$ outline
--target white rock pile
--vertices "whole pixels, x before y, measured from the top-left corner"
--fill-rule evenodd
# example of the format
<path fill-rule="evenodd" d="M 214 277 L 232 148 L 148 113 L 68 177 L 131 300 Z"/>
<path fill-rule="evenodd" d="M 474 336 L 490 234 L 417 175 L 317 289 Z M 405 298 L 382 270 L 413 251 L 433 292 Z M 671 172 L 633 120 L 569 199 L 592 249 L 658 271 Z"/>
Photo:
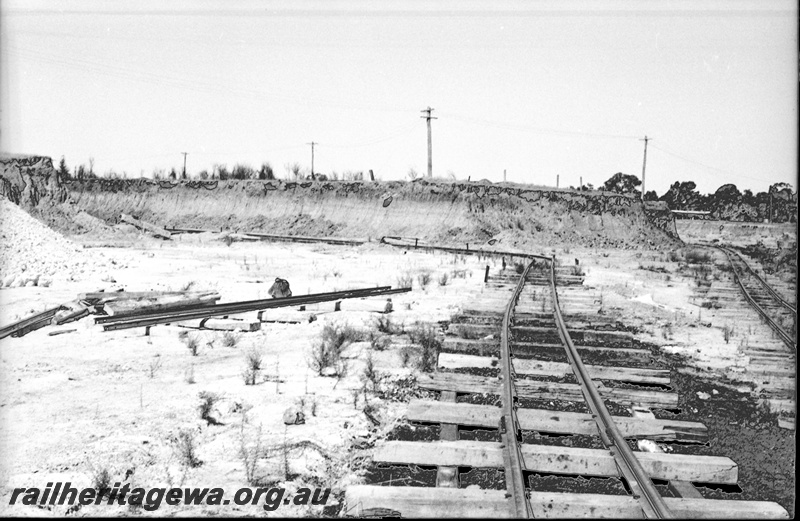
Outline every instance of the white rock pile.
<path fill-rule="evenodd" d="M 55 281 L 78 281 L 96 275 L 99 269 L 105 268 L 105 261 L 93 258 L 82 248 L 46 226 L 6 198 L 0 196 L 0 287 L 49 286 Z"/>

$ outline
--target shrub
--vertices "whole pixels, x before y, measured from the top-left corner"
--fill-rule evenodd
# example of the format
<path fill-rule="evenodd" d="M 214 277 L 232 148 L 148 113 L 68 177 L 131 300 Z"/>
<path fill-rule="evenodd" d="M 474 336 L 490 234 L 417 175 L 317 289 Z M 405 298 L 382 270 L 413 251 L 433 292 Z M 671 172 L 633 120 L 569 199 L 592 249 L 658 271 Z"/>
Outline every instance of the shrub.
<path fill-rule="evenodd" d="M 258 350 L 254 348 L 248 351 L 245 355 L 245 369 L 242 374 L 246 385 L 255 385 L 259 374 L 262 368 L 263 354 Z"/>
<path fill-rule="evenodd" d="M 521 274 L 524 272 L 525 268 L 526 267 L 524 263 L 519 261 L 515 261 L 514 264 L 514 269 L 517 274 Z"/>
<path fill-rule="evenodd" d="M 432 277 L 431 272 L 426 270 L 418 274 L 417 279 L 421 288 L 425 289 L 430 282 Z"/>
<path fill-rule="evenodd" d="M 196 337 L 191 337 L 187 336 L 185 339 L 185 343 L 190 352 L 192 356 L 198 356 L 199 352 L 199 343 Z"/>
<path fill-rule="evenodd" d="M 382 315 L 377 318 L 376 326 L 378 331 L 387 334 L 395 334 L 395 329 L 394 325 L 390 316 L 386 315 Z"/>
<path fill-rule="evenodd" d="M 378 351 L 384 351 L 391 343 L 390 337 L 380 333 L 374 331 L 370 331 L 368 335 L 368 340 L 370 344 L 371 349 Z"/>
<path fill-rule="evenodd" d="M 225 331 L 222 337 L 222 345 L 225 347 L 234 347 L 238 344 L 238 339 L 237 335 L 233 332 L 229 331 Z"/>
<path fill-rule="evenodd" d="M 179 431 L 178 435 L 171 440 L 173 444 L 173 448 L 183 465 L 191 468 L 195 468 L 200 466 L 203 462 L 197 457 L 196 450 L 195 434 L 191 431 L 183 429 Z"/>
<path fill-rule="evenodd" d="M 412 343 L 417 344 L 422 347 L 417 364 L 417 368 L 423 371 L 428 372 L 435 370 L 438 362 L 438 356 L 441 349 L 441 343 L 437 337 L 436 328 L 430 325 L 417 325 L 417 327 L 409 331 L 409 337 Z"/>
<path fill-rule="evenodd" d="M 149 362 L 149 378 L 153 379 L 162 366 L 163 361 L 158 354 Z"/>
<path fill-rule="evenodd" d="M 97 492 L 97 496 L 103 497 L 109 494 L 111 490 L 112 476 L 107 467 L 103 467 L 99 469 L 93 469 L 92 478 L 92 486 Z"/>
<path fill-rule="evenodd" d="M 396 281 L 399 288 L 412 288 L 413 279 L 411 275 L 407 272 L 406 272 L 399 277 L 398 277 Z"/>
<path fill-rule="evenodd" d="M 263 479 L 259 474 L 257 468 L 259 459 L 262 455 L 262 429 L 261 425 L 256 429 L 254 443 L 248 443 L 244 425 L 246 421 L 246 417 L 244 415 L 239 436 L 240 445 L 239 450 L 239 455 L 244 465 L 246 480 L 250 486 L 259 486 L 263 484 Z"/>
<path fill-rule="evenodd" d="M 320 341 L 313 345 L 309 367 L 320 375 L 325 368 L 334 367 L 338 376 L 342 377 L 346 374 L 347 366 L 343 361 L 341 357 L 342 352 L 351 342 L 362 340 L 362 335 L 354 328 L 348 324 L 340 325 L 334 325 L 328 324 L 323 327 Z"/>
<path fill-rule="evenodd" d="M 201 419 L 205 420 L 209 423 L 213 423 L 216 421 L 210 415 L 215 405 L 221 398 L 217 393 L 206 391 L 201 391 L 198 396 L 200 397 L 199 411 Z"/>
<path fill-rule="evenodd" d="M 448 281 L 449 281 L 448 274 L 445 272 L 440 275 L 438 279 L 438 285 L 443 287 L 447 285 Z"/>
<path fill-rule="evenodd" d="M 382 379 L 382 375 L 375 368 L 373 359 L 370 352 L 367 357 L 364 370 L 363 377 L 365 384 L 370 384 L 373 392 L 377 390 L 379 386 Z"/>

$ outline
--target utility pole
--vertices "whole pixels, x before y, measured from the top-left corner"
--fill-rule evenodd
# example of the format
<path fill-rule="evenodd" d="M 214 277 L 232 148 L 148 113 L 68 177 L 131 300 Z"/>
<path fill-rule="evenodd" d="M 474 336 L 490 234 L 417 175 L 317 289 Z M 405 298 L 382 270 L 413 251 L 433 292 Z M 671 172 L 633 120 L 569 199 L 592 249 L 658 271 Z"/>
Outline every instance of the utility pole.
<path fill-rule="evenodd" d="M 559 188 L 560 179 L 560 175 L 558 174 L 557 173 L 556 188 Z"/>
<path fill-rule="evenodd" d="M 504 169 L 503 181 L 506 182 L 506 169 Z"/>
<path fill-rule="evenodd" d="M 306 144 L 311 145 L 311 177 L 313 181 L 315 179 L 314 166 L 314 146 L 320 144 L 315 142 L 311 142 Z"/>
<path fill-rule="evenodd" d="M 428 177 L 432 179 L 432 144 L 431 121 L 433 119 L 439 119 L 431 116 L 431 113 L 434 109 L 430 107 L 428 107 L 420 112 L 427 114 L 420 117 L 427 120 L 428 142 Z"/>
<path fill-rule="evenodd" d="M 182 178 L 186 179 L 186 160 L 188 153 L 186 152 L 182 152 L 180 153 L 184 155 L 184 161 Z"/>
<path fill-rule="evenodd" d="M 644 157 L 643 161 L 642 180 L 642 201 L 644 201 L 645 193 L 645 179 L 646 157 L 647 145 L 648 141 L 654 138 L 648 138 L 646 134 L 644 138 L 639 140 L 644 142 Z"/>
<path fill-rule="evenodd" d="M 580 175 L 579 180 L 579 190 L 582 191 L 583 189 L 582 175 L 581 177 Z"/>

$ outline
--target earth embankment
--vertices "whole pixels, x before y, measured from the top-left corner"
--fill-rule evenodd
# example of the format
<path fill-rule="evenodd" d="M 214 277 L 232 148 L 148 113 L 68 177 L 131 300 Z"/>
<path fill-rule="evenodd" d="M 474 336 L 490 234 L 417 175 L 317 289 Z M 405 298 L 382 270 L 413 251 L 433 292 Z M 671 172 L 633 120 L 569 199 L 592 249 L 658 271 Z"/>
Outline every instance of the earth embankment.
<path fill-rule="evenodd" d="M 178 227 L 334 237 L 373 238 L 384 236 L 415 237 L 428 242 L 478 245 L 491 241 L 508 246 L 547 246 L 567 243 L 591 247 L 657 247 L 679 242 L 670 213 L 664 208 L 650 207 L 646 210 L 637 199 L 624 195 L 474 183 L 418 182 L 336 182 L 261 180 L 198 181 L 96 180 L 66 183 L 70 199 L 77 208 L 108 222 L 115 222 L 123 212 L 157 224 Z"/>

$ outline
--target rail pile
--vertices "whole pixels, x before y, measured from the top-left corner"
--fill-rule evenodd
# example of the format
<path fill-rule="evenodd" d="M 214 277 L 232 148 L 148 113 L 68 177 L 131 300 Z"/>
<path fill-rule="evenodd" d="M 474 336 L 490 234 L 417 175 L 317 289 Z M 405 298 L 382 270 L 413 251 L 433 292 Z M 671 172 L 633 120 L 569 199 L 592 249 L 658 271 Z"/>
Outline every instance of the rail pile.
<path fill-rule="evenodd" d="M 94 324 L 99 324 L 105 332 L 164 324 L 185 323 L 189 321 L 200 321 L 196 324 L 202 329 L 209 319 L 259 311 L 259 321 L 264 310 L 352 299 L 393 295 L 408 292 L 412 288 L 401 288 L 393 289 L 389 286 L 373 287 L 282 298 L 263 299 L 216 304 L 221 296 L 212 292 L 98 292 L 81 294 L 75 302 L 54 307 L 11 324 L 0 329 L 0 339 L 9 336 L 17 337 L 51 324 L 58 325 L 94 314 Z M 233 326 L 244 327 L 244 323 L 233 323 Z"/>
<path fill-rule="evenodd" d="M 495 517 L 640 518 L 645 517 L 786 518 L 789 514 L 774 502 L 704 499 L 693 483 L 737 484 L 738 465 L 727 457 L 665 454 L 656 443 L 704 443 L 709 435 L 703 423 L 657 418 L 653 410 L 677 408 L 677 395 L 670 392 L 670 369 L 653 367 L 650 350 L 638 348 L 625 325 L 606 320 L 597 313 L 597 296 L 577 285 L 568 285 L 559 292 L 556 284 L 579 277 L 578 268 L 557 266 L 554 258 L 529 256 L 530 261 L 523 271 L 505 270 L 488 285 L 486 291 L 451 323 L 444 342 L 437 372 L 419 377 L 419 387 L 440 392 L 440 401 L 411 400 L 406 415 L 408 422 L 439 427 L 439 442 L 388 441 L 376 447 L 373 459 L 377 465 L 436 467 L 436 486 L 350 486 L 346 492 L 346 516 L 368 516 L 375 512 L 394 512 L 406 517 Z M 465 469 L 490 469 L 499 480 L 489 480 L 489 488 L 464 487 Z M 596 477 L 606 477 L 593 490 L 585 485 Z"/>

